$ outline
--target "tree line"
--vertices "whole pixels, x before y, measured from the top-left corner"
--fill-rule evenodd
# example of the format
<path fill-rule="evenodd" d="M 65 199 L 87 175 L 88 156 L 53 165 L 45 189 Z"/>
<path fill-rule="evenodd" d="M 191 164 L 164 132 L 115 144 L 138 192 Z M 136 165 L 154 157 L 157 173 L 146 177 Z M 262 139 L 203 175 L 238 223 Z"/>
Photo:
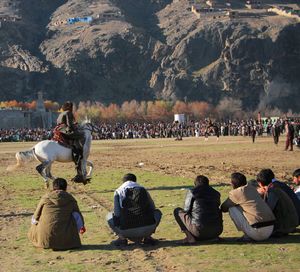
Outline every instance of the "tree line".
<path fill-rule="evenodd" d="M 191 102 L 177 101 L 176 102 L 163 100 L 149 101 L 139 101 L 133 100 L 124 102 L 120 105 L 113 103 L 106 105 L 100 102 L 94 102 L 88 101 L 84 102 L 74 103 L 74 113 L 78 121 L 88 120 L 94 123 L 107 122 L 150 121 L 172 121 L 174 117 L 174 114 L 184 114 L 193 119 L 200 119 L 209 118 L 221 120 L 224 119 L 240 119 L 256 118 L 259 111 L 262 116 L 270 117 L 275 116 L 281 117 L 284 116 L 299 116 L 300 114 L 297 114 L 290 111 L 286 112 L 283 112 L 276 108 L 263 108 L 253 112 L 243 110 L 242 103 L 239 99 L 229 98 L 224 98 L 216 106 L 204 101 L 195 101 Z M 0 108 L 18 108 L 24 110 L 34 110 L 36 107 L 36 101 L 28 102 L 19 102 L 15 100 L 0 102 Z M 44 103 L 46 109 L 53 111 L 61 111 L 61 105 L 57 102 L 46 100 Z"/>

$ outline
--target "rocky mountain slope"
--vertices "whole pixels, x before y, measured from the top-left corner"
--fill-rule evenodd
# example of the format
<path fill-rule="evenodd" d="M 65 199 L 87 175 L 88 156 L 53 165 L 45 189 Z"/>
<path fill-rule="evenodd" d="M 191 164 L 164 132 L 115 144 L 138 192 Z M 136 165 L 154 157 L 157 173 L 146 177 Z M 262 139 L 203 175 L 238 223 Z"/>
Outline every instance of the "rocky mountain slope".
<path fill-rule="evenodd" d="M 86 100 L 96 100 L 105 103 L 121 103 L 126 100 L 180 99 L 193 100 L 203 100 L 216 104 L 226 95 L 241 100 L 245 109 L 254 109 L 268 105 L 275 106 L 281 109 L 299 111 L 298 102 L 300 98 L 300 27 L 299 20 L 265 12 L 266 8 L 258 10 L 246 10 L 242 8 L 244 2 L 239 0 L 231 0 L 231 9 L 238 12 L 238 17 L 230 19 L 225 11 L 200 14 L 200 19 L 191 10 L 191 2 L 184 0 L 68 0 L 28 0 L 24 1 L 12 0 L 2 0 L 0 7 L 0 21 L 2 17 L 0 32 L 0 100 L 28 100 L 36 98 L 36 92 L 42 90 L 46 98 L 61 102 L 68 98 L 75 101 Z M 67 18 L 92 16 L 93 22 L 66 24 Z M 222 10 L 228 9 L 223 0 L 217 0 Z M 270 2 L 277 4 L 291 2 L 286 0 L 275 0 Z M 10 19 L 3 20 L 3 14 L 10 14 Z"/>

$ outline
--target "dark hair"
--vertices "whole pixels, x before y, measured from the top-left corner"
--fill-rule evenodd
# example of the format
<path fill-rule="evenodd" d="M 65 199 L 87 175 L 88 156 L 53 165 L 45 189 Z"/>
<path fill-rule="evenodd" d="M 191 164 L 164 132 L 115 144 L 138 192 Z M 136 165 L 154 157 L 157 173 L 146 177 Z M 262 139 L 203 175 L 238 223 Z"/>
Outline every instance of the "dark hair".
<path fill-rule="evenodd" d="M 72 111 L 73 107 L 73 103 L 69 101 L 68 101 L 64 103 L 62 107 L 63 110 L 65 111 L 69 110 Z"/>
<path fill-rule="evenodd" d="M 53 190 L 62 190 L 66 191 L 67 187 L 67 181 L 65 179 L 61 178 L 57 178 L 53 180 Z"/>
<path fill-rule="evenodd" d="M 298 169 L 296 169 L 293 173 L 293 177 L 297 177 L 297 179 L 300 175 L 300 168 Z"/>
<path fill-rule="evenodd" d="M 125 175 L 124 174 L 123 181 L 123 182 L 130 181 L 136 182 L 136 176 L 134 174 L 130 173 L 129 173 Z"/>
<path fill-rule="evenodd" d="M 196 177 L 194 182 L 195 186 L 208 185 L 209 185 L 209 180 L 206 176 L 202 175 L 200 175 Z"/>
<path fill-rule="evenodd" d="M 273 181 L 271 180 L 275 178 L 275 176 L 272 170 L 270 169 L 262 169 L 257 175 L 257 176 L 256 180 L 261 183 L 262 183 L 263 186 L 267 186 Z"/>
<path fill-rule="evenodd" d="M 234 189 L 238 188 L 242 186 L 245 186 L 247 183 L 246 177 L 242 173 L 236 172 L 231 174 L 231 183 Z"/>

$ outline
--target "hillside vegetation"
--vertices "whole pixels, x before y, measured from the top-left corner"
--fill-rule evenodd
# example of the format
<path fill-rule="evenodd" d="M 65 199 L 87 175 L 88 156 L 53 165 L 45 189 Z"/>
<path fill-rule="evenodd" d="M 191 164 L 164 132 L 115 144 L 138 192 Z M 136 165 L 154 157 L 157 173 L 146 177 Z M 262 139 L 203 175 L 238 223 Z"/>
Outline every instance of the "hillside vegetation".
<path fill-rule="evenodd" d="M 300 96 L 299 92 L 300 80 L 299 76 L 300 64 L 300 27 L 299 20 L 266 12 L 266 7 L 255 10 L 244 9 L 243 1 L 231 1 L 231 9 L 237 11 L 239 16 L 231 20 L 224 12 L 202 13 L 199 19 L 191 10 L 191 2 L 184 0 L 145 0 L 141 1 L 127 0 L 50 0 L 29 0 L 25 1 L 11 0 L 2 0 L 0 6 L 0 14 L 8 14 L 19 19 L 14 21 L 2 21 L 0 32 L 0 100 L 9 100 L 13 99 L 26 100 L 36 98 L 36 92 L 42 90 L 46 98 L 60 102 L 70 98 L 75 101 L 94 100 L 104 103 L 119 103 L 132 100 L 177 99 L 192 101 L 202 100 L 216 105 L 224 96 L 230 96 L 242 101 L 243 108 L 248 109 L 262 108 L 269 105 L 285 110 L 296 110 Z M 77 23 L 70 25 L 61 22 L 69 18 L 91 16 L 94 20 L 90 23 Z M 267 4 L 289 4 L 297 1 L 274 0 L 263 2 Z M 228 9 L 224 1 L 218 0 L 217 3 L 223 10 Z"/>

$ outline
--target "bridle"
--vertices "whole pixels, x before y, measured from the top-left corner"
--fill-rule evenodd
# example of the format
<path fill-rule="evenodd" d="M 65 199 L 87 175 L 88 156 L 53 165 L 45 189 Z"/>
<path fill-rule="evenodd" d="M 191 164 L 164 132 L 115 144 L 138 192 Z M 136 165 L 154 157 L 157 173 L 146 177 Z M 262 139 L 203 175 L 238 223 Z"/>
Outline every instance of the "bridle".
<path fill-rule="evenodd" d="M 87 123 L 85 124 L 81 126 L 80 125 L 80 130 L 87 130 L 91 132 L 92 133 L 98 133 L 98 135 L 101 131 L 99 127 L 91 123 Z"/>

